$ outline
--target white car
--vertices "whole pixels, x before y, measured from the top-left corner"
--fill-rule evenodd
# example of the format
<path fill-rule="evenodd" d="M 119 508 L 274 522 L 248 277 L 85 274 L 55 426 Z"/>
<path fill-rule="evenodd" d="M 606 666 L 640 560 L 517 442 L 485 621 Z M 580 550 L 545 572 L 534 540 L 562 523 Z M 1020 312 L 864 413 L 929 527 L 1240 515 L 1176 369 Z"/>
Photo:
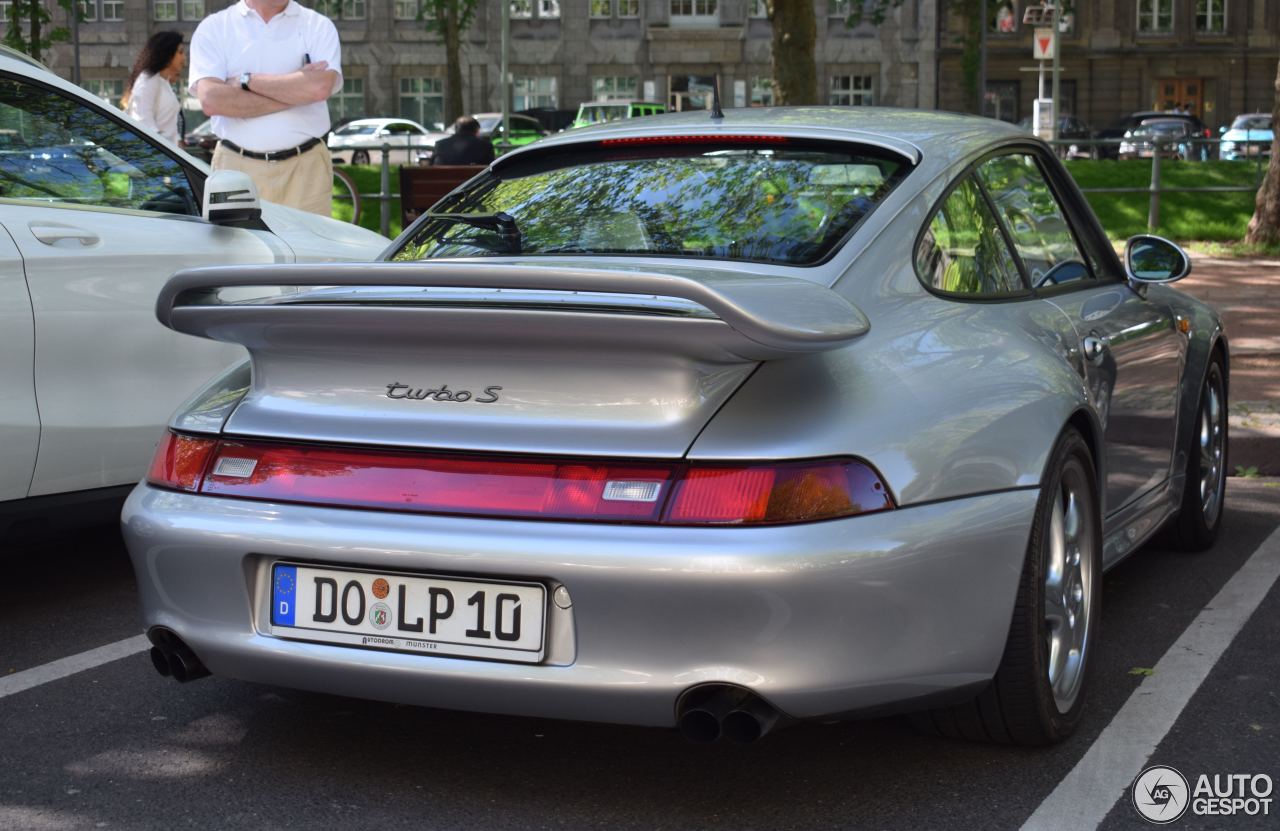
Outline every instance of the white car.
<path fill-rule="evenodd" d="M 381 163 L 382 154 L 381 149 L 384 144 L 390 145 L 389 162 L 394 165 L 416 164 L 423 153 L 428 153 L 438 136 L 429 132 L 419 124 L 410 120 L 385 118 L 371 118 L 352 121 L 332 132 L 327 144 L 335 164 L 360 164 Z"/>
<path fill-rule="evenodd" d="M 0 209 L 0 441 L 0 533 L 29 512 L 84 497 L 122 497 L 144 474 L 158 434 L 171 412 L 214 374 L 247 356 L 244 347 L 177 334 L 157 323 L 154 307 L 159 290 L 176 270 L 201 265 L 371 260 L 388 244 L 385 238 L 355 226 L 260 201 L 249 177 L 233 171 L 214 172 L 172 144 L 21 54 L 0 46 Z"/>

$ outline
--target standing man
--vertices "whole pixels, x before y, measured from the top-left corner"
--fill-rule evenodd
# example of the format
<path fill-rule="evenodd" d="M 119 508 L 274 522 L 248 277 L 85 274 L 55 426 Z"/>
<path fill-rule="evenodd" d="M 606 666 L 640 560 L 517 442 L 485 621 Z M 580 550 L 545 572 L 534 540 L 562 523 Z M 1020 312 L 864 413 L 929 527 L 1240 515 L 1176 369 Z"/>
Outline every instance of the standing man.
<path fill-rule="evenodd" d="M 332 161 L 324 139 L 331 125 L 325 100 L 342 87 L 339 38 L 335 25 L 326 17 L 291 0 L 242 0 L 204 19 L 193 34 L 189 51 L 190 87 L 200 100 L 203 111 L 212 117 L 212 130 L 220 139 L 212 158 L 212 168 L 243 171 L 252 177 L 262 199 L 330 216 L 332 188 Z"/>

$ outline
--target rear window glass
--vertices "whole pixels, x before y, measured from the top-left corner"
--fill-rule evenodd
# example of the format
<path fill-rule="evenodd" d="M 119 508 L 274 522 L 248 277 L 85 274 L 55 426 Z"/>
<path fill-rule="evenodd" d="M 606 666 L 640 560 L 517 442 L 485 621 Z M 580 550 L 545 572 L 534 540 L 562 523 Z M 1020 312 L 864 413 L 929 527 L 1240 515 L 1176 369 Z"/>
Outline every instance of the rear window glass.
<path fill-rule="evenodd" d="M 1271 116 L 1262 115 L 1260 116 L 1241 116 L 1236 119 L 1231 126 L 1231 129 L 1242 130 L 1263 130 L 1267 131 L 1271 130 L 1272 122 Z"/>
<path fill-rule="evenodd" d="M 376 125 L 368 124 L 363 125 L 351 125 L 345 126 L 335 131 L 335 135 L 366 135 L 371 134 L 376 130 Z"/>
<path fill-rule="evenodd" d="M 702 143 L 649 147 L 575 147 L 569 152 L 535 156 L 497 165 L 433 207 L 432 213 L 466 214 L 474 219 L 426 217 L 404 240 L 392 260 L 416 260 L 433 258 L 555 254 L 598 254 L 695 257 L 799 265 L 815 264 L 829 255 L 911 170 L 908 161 L 884 150 L 839 144 L 719 146 Z M 510 219 L 483 220 L 498 214 Z"/>

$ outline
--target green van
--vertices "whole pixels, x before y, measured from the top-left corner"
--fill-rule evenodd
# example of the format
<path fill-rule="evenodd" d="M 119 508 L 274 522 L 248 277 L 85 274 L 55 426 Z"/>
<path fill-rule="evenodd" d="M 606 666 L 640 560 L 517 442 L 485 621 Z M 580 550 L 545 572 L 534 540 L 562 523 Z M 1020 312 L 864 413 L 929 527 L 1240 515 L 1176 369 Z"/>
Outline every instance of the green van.
<path fill-rule="evenodd" d="M 580 105 L 577 116 L 571 127 L 576 128 L 625 119 L 665 113 L 667 109 L 665 104 L 657 102 L 625 100 L 621 101 L 597 102 L 585 102 Z"/>

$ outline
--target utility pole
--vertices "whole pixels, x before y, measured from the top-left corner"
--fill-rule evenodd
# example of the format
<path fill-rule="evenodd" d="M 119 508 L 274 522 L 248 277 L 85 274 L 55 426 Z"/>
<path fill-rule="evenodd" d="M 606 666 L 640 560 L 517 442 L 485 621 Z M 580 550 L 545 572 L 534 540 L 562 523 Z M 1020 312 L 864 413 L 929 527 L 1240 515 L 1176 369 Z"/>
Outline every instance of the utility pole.
<path fill-rule="evenodd" d="M 978 115 L 982 116 L 986 115 L 987 75 L 987 39 L 988 17 L 988 5 L 987 0 L 980 0 L 980 13 L 981 24 L 979 46 L 979 75 L 978 79 L 979 101 L 979 108 Z"/>
<path fill-rule="evenodd" d="M 1060 95 L 1060 75 L 1061 33 L 1060 29 L 1062 0 L 1054 0 L 1052 19 L 1054 38 L 1052 73 L 1052 111 L 1053 115 L 1052 136 L 1055 141 L 1060 138 L 1059 129 L 1061 116 Z"/>
<path fill-rule="evenodd" d="M 501 35 L 501 81 L 500 86 L 502 98 L 502 138 L 498 148 L 501 154 L 510 149 L 509 134 L 511 94 L 508 62 L 510 42 L 510 2 L 502 0 L 501 5 L 502 12 L 501 21 L 502 30 Z"/>

